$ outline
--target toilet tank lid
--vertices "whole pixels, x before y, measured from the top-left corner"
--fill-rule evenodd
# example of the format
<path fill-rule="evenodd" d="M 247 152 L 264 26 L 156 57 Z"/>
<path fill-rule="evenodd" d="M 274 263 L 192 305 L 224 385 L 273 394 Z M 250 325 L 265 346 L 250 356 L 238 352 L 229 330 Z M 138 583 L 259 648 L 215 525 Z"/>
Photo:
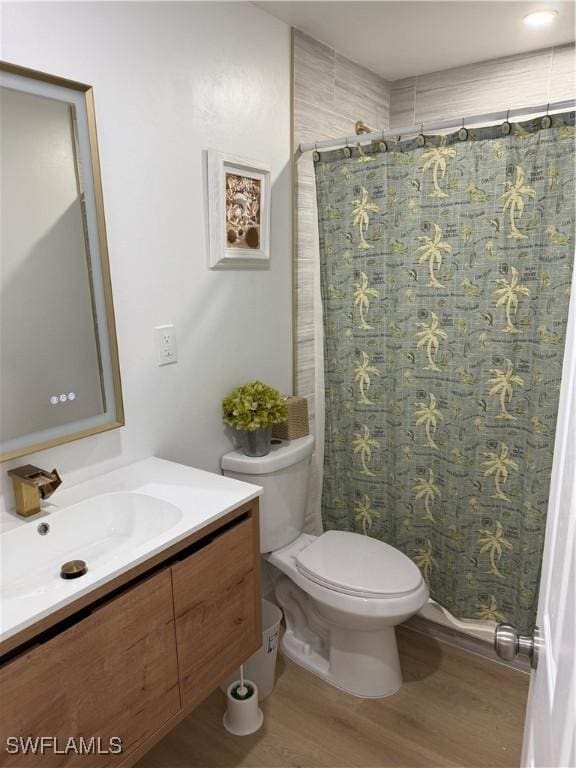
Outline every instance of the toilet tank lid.
<path fill-rule="evenodd" d="M 229 471 L 244 474 L 262 475 L 278 471 L 293 465 L 311 456 L 314 446 L 314 439 L 311 435 L 289 441 L 282 441 L 274 439 L 269 454 L 262 457 L 253 457 L 247 456 L 240 450 L 235 450 L 224 455 L 221 460 L 221 467 L 224 472 Z"/>

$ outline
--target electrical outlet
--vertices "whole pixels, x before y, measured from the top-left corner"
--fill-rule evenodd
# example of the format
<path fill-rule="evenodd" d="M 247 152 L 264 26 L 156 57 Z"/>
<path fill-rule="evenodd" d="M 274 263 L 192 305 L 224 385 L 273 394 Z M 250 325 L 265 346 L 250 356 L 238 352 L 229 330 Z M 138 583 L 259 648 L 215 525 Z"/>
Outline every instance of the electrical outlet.
<path fill-rule="evenodd" d="M 157 362 L 159 366 L 175 363 L 177 362 L 177 354 L 175 328 L 172 324 L 158 326 L 154 328 L 156 340 L 157 356 Z"/>

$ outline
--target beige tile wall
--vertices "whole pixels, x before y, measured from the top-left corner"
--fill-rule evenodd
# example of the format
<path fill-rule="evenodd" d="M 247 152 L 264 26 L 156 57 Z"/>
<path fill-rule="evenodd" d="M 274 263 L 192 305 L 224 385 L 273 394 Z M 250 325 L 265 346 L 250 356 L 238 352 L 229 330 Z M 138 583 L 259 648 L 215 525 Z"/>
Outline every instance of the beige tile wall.
<path fill-rule="evenodd" d="M 294 30 L 294 149 L 299 144 L 344 135 L 354 136 L 354 123 L 361 119 L 372 128 L 387 128 L 389 123 L 390 84 L 378 76 L 338 54 L 337 52 L 299 31 Z M 298 160 L 296 170 L 296 205 L 295 318 L 295 393 L 308 398 L 312 429 L 314 425 L 315 402 L 314 337 L 313 265 L 317 249 L 317 230 L 313 163 L 310 152 Z M 320 521 L 311 508 L 308 515 L 307 530 L 314 532 L 319 530 Z M 312 487 L 317 483 L 313 464 Z"/>
<path fill-rule="evenodd" d="M 574 44 L 480 63 L 396 81 L 392 83 L 390 127 L 401 127 L 428 121 L 523 107 L 574 98 L 576 92 Z"/>

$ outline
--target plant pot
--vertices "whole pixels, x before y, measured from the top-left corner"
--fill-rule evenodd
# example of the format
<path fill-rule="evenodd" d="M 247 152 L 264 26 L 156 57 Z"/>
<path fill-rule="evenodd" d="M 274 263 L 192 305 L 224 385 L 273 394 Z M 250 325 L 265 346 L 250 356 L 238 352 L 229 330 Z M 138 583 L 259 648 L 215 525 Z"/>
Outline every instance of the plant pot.
<path fill-rule="evenodd" d="M 270 451 L 272 432 L 272 426 L 253 430 L 243 430 L 243 445 L 242 449 L 245 455 L 255 457 L 261 457 L 267 455 Z"/>

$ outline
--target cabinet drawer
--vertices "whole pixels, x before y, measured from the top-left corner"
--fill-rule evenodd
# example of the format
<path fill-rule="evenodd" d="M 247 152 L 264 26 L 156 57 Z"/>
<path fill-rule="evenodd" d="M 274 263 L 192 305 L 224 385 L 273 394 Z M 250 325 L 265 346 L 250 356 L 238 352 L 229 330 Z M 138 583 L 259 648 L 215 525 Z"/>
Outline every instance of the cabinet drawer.
<path fill-rule="evenodd" d="M 259 572 L 257 566 L 259 555 L 254 530 L 254 518 L 249 518 L 232 527 L 187 559 L 173 566 L 172 571 L 177 643 L 183 708 L 189 709 L 200 702 L 261 645 Z"/>
<path fill-rule="evenodd" d="M 117 597 L 72 627 L 0 668 L 0 764 L 3 768 L 41 765 L 50 768 L 57 766 L 92 768 L 117 765 L 142 741 L 178 712 L 180 704 L 170 570 L 166 569 Z M 59 755 L 50 750 L 41 755 L 6 754 L 5 747 L 8 736 L 57 736 L 59 748 L 63 748 L 70 737 L 101 737 L 102 747 L 108 747 L 111 736 L 122 738 L 122 754 Z"/>

